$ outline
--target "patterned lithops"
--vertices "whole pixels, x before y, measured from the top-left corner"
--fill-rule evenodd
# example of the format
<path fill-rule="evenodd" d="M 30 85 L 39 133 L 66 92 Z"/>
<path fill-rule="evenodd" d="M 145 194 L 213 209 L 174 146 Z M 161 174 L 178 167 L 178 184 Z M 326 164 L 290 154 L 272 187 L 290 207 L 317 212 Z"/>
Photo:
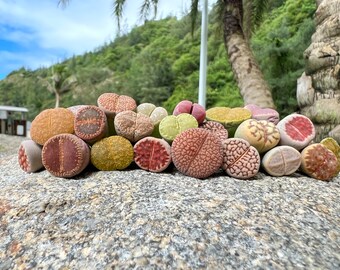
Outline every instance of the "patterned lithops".
<path fill-rule="evenodd" d="M 338 162 L 338 169 L 336 173 L 335 172 L 335 177 L 340 171 L 340 147 L 336 140 L 335 139 L 331 137 L 326 137 L 328 138 L 323 139 L 320 143 L 327 147 L 330 150 L 334 153 L 337 158 Z"/>
<path fill-rule="evenodd" d="M 228 132 L 222 124 L 214 121 L 205 121 L 198 127 L 201 128 L 206 129 L 210 131 L 221 140 L 221 142 L 226 139 L 228 139 Z"/>
<path fill-rule="evenodd" d="M 258 120 L 266 120 L 275 124 L 275 125 L 280 121 L 280 117 L 278 112 L 276 110 L 269 108 L 262 108 L 254 104 L 249 104 L 244 107 L 245 108 L 251 111 L 252 115 L 252 118 Z"/>
<path fill-rule="evenodd" d="M 299 151 L 294 148 L 290 146 L 277 146 L 270 150 L 262 157 L 261 164 L 264 170 L 269 174 L 273 176 L 281 176 L 288 175 L 292 174 L 298 170 L 301 164 L 301 155 Z"/>
<path fill-rule="evenodd" d="M 42 151 L 42 162 L 47 171 L 48 171 L 53 175 L 59 177 L 64 177 L 69 178 L 74 176 L 82 172 L 86 167 L 89 163 L 90 159 L 90 150 L 88 145 L 82 140 L 78 137 L 72 134 L 61 134 L 51 137 L 44 145 Z"/>
<path fill-rule="evenodd" d="M 246 140 L 239 138 L 230 138 L 223 141 L 223 163 L 222 167 L 227 174 L 232 177 L 240 179 L 248 179 L 254 177 L 258 172 L 260 168 L 260 155 L 255 147 L 251 146 Z"/>
<path fill-rule="evenodd" d="M 222 164 L 223 158 L 222 144 L 218 137 L 214 135 L 210 131 L 200 128 L 191 128 L 179 134 L 172 143 L 171 153 L 173 162 L 176 168 L 182 173 L 189 176 L 203 179 L 208 177 L 217 172 Z"/>
<path fill-rule="evenodd" d="M 311 120 L 306 116 L 294 113 L 294 114 L 289 115 L 284 118 L 277 124 L 277 128 L 279 129 L 280 133 L 280 140 L 279 145 L 288 145 L 300 150 L 307 146 L 315 137 L 315 128 Z"/>
<path fill-rule="evenodd" d="M 24 171 L 29 173 L 38 171 L 39 170 L 43 168 L 42 159 L 42 147 L 34 142 L 33 140 L 26 140 L 22 142 L 21 142 L 18 153 L 18 160 L 20 168 Z"/>
<path fill-rule="evenodd" d="M 196 119 L 192 115 L 185 113 L 176 116 L 172 115 L 170 115 L 164 118 L 161 122 L 159 126 L 159 130 L 160 134 L 163 138 L 169 142 L 172 142 L 176 137 L 178 135 L 182 132 L 190 128 L 196 128 L 198 127 L 198 123 Z"/>
<path fill-rule="evenodd" d="M 206 112 L 203 106 L 199 105 L 201 104 L 194 103 L 188 100 L 184 100 L 180 102 L 179 102 L 174 109 L 173 114 L 174 115 L 178 115 L 182 113 L 186 113 L 190 114 L 195 117 L 198 123 L 201 124 L 205 120 Z"/>
<path fill-rule="evenodd" d="M 321 143 L 314 143 L 304 148 L 301 153 L 301 169 L 304 173 L 313 178 L 326 181 L 331 180 L 335 176 L 338 171 L 338 162 L 337 158 L 334 153 Z"/>
<path fill-rule="evenodd" d="M 149 117 L 143 114 L 132 111 L 124 111 L 117 114 L 114 120 L 114 125 L 117 135 L 119 135 L 126 138 L 132 142 L 136 142 L 139 140 L 152 134 L 154 127 L 153 123 Z"/>
<path fill-rule="evenodd" d="M 134 156 L 134 152 L 133 147 L 130 141 L 125 138 L 121 136 L 110 136 L 99 141 L 94 144 L 91 149 L 91 162 L 97 169 L 105 171 L 122 170 L 128 167 L 132 163 Z"/>
<path fill-rule="evenodd" d="M 153 172 L 159 172 L 163 171 L 170 165 L 171 161 L 171 148 L 169 144 L 163 139 L 156 138 L 152 137 L 145 137 L 137 142 L 134 146 L 134 160 L 137 165 L 142 169 Z"/>
<path fill-rule="evenodd" d="M 105 93 L 101 95 L 100 95 L 98 99 L 97 100 L 98 107 L 102 109 L 109 117 L 113 117 L 118 113 L 124 111 L 131 110 L 135 110 L 137 106 L 136 101 L 131 97 L 124 95 L 119 95 L 115 93 Z"/>
<path fill-rule="evenodd" d="M 235 138 L 240 138 L 244 139 L 257 149 L 260 154 L 264 153 L 278 144 L 280 139 L 280 133 L 275 124 L 266 120 L 260 120 L 260 121 L 253 119 L 248 119 L 241 123 L 237 128 L 234 135 Z"/>
<path fill-rule="evenodd" d="M 70 133 L 70 134 L 74 133 L 74 114 L 70 110 L 63 108 L 56 108 L 54 109 L 47 109 L 40 112 L 31 123 L 30 135 L 32 140 L 41 145 L 43 145 L 47 140 L 55 135 L 66 133 Z"/>

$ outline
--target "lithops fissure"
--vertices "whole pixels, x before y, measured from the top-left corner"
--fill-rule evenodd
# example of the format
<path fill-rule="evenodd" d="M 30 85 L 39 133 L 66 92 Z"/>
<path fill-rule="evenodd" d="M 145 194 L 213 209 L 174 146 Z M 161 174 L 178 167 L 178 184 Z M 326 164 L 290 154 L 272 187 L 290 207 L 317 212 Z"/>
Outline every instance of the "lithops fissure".
<path fill-rule="evenodd" d="M 174 116 L 178 115 L 182 113 L 186 113 L 190 114 L 195 117 L 198 123 L 201 124 L 205 120 L 206 112 L 203 106 L 199 105 L 201 104 L 194 103 L 188 100 L 184 100 L 180 102 L 179 102 L 174 109 L 173 114 Z"/>
<path fill-rule="evenodd" d="M 59 177 L 72 177 L 82 172 L 86 167 L 89 163 L 90 159 L 90 151 L 89 147 L 83 140 L 76 136 L 71 134 L 59 134 L 49 139 L 44 145 L 42 151 L 42 162 L 45 168 L 53 175 Z"/>
<path fill-rule="evenodd" d="M 27 140 L 20 143 L 18 154 L 18 161 L 20 168 L 24 171 L 29 173 L 38 171 L 39 170 L 43 168 L 42 159 L 42 147 L 34 142 L 33 140 Z"/>

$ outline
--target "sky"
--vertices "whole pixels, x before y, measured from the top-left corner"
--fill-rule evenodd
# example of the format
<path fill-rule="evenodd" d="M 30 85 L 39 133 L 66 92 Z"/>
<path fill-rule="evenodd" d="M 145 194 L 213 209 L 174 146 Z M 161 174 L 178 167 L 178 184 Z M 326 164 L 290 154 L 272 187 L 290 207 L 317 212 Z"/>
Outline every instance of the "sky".
<path fill-rule="evenodd" d="M 34 70 L 41 67 L 46 67 L 64 60 L 70 57 L 94 50 L 104 44 L 114 40 L 118 33 L 117 22 L 112 15 L 113 0 L 72 0 L 66 8 L 58 6 L 58 0 L 0 0 L 0 81 L 12 71 L 23 67 Z M 121 27 L 122 31 L 127 32 L 134 26 L 141 24 L 139 12 L 143 0 L 126 0 Z M 159 0 L 158 14 L 157 18 L 163 18 L 169 15 L 173 15 L 179 18 L 189 9 L 190 0 Z"/>

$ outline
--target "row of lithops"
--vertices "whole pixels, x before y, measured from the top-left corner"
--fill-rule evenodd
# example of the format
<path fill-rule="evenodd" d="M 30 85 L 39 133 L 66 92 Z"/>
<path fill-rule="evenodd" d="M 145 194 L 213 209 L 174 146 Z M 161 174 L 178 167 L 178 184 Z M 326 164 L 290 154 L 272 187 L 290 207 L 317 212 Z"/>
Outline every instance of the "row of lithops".
<path fill-rule="evenodd" d="M 97 99 L 98 106 L 80 105 L 66 109 L 62 108 L 44 110 L 32 121 L 31 132 L 32 140 L 23 142 L 19 150 L 19 164 L 25 172 L 34 172 L 44 167 L 54 175 L 61 177 L 72 177 L 78 174 L 90 163 L 100 170 L 123 170 L 133 162 L 143 169 L 155 172 L 164 171 L 172 162 L 181 173 L 198 178 L 207 178 L 222 168 L 228 175 L 242 179 L 249 179 L 256 175 L 261 167 L 269 174 L 275 176 L 289 175 L 300 169 L 309 176 L 323 180 L 328 180 L 337 175 L 340 169 L 340 146 L 330 137 L 322 143 L 310 145 L 315 135 L 314 125 L 307 117 L 297 114 L 290 115 L 281 120 L 274 109 L 263 109 L 254 105 L 248 105 L 243 108 L 214 107 L 206 111 L 198 104 L 187 101 L 181 101 L 170 116 L 164 108 L 148 103 L 138 104 L 130 97 L 113 93 L 105 93 Z"/>

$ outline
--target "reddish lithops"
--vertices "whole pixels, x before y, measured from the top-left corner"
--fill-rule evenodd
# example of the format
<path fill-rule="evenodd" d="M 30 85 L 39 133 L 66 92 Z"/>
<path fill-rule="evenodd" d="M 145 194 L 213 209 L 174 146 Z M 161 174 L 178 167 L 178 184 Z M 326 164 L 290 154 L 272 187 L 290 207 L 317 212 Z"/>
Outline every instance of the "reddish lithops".
<path fill-rule="evenodd" d="M 263 108 L 258 106 L 254 104 L 249 104 L 244 107 L 245 108 L 251 111 L 252 115 L 252 118 L 258 120 L 266 120 L 275 124 L 275 125 L 280 121 L 280 117 L 278 112 L 276 110 L 269 108 Z"/>
<path fill-rule="evenodd" d="M 244 139 L 257 149 L 260 154 L 265 152 L 273 148 L 279 143 L 280 139 L 280 133 L 275 124 L 266 120 L 260 120 L 260 121 L 253 119 L 248 119 L 241 123 L 237 128 L 234 135 L 235 138 L 240 138 Z"/>
<path fill-rule="evenodd" d="M 102 109 L 109 117 L 113 117 L 118 113 L 124 111 L 131 110 L 135 110 L 137 106 L 136 101 L 131 97 L 124 95 L 119 95 L 115 93 L 105 93 L 101 95 L 100 95 L 98 99 L 97 100 L 98 107 Z"/>
<path fill-rule="evenodd" d="M 42 162 L 47 171 L 48 171 L 53 175 L 59 177 L 63 177 L 68 178 L 73 177 L 77 175 L 83 171 L 89 163 L 90 159 L 90 151 L 89 147 L 83 140 L 76 136 L 72 134 L 61 134 L 51 137 L 44 145 L 42 151 Z"/>
<path fill-rule="evenodd" d="M 170 165 L 171 161 L 171 148 L 169 144 L 165 140 L 157 138 L 151 137 L 145 137 L 137 142 L 134 146 L 134 161 L 141 169 L 153 172 L 159 172 L 163 171 Z"/>
<path fill-rule="evenodd" d="M 261 163 L 264 170 L 269 174 L 273 176 L 279 176 L 290 175 L 297 171 L 301 164 L 301 155 L 299 151 L 294 148 L 290 146 L 278 146 L 268 151 L 262 158 Z"/>
<path fill-rule="evenodd" d="M 210 176 L 218 170 L 222 164 L 223 158 L 222 144 L 218 137 L 214 135 L 209 131 L 201 128 L 191 128 L 179 134 L 172 143 L 171 153 L 173 162 L 176 168 L 182 173 L 189 176 L 199 178 L 206 178 Z"/>
<path fill-rule="evenodd" d="M 88 106 L 83 106 L 76 112 L 74 124 L 75 134 L 86 142 L 92 144 L 97 141 L 107 136 L 108 128 L 107 118 L 103 110 L 96 106 Z"/>
<path fill-rule="evenodd" d="M 143 114 L 132 111 L 124 111 L 117 114 L 114 120 L 114 124 L 117 135 L 123 136 L 132 142 L 136 142 L 139 140 L 152 134 L 154 127 L 153 123 L 149 117 Z"/>
<path fill-rule="evenodd" d="M 213 121 L 204 121 L 199 127 L 210 131 L 221 140 L 221 142 L 226 139 L 228 139 L 228 132 L 223 125 L 217 122 Z"/>
<path fill-rule="evenodd" d="M 178 115 L 182 113 L 186 113 L 190 114 L 195 117 L 198 123 L 201 124 L 205 120 L 206 112 L 203 106 L 199 105 L 201 104 L 194 103 L 188 100 L 184 100 L 180 102 L 179 102 L 174 109 L 173 114 L 174 116 Z"/>
<path fill-rule="evenodd" d="M 301 155 L 301 169 L 304 173 L 313 178 L 326 181 L 331 180 L 335 176 L 338 171 L 338 161 L 336 155 L 324 145 L 320 143 L 315 143 L 308 146 L 302 150 Z"/>
<path fill-rule="evenodd" d="M 293 147 L 298 150 L 300 150 L 307 146 L 315 137 L 315 128 L 311 120 L 306 116 L 294 113 L 294 114 L 289 115 L 284 118 L 277 124 L 277 128 L 279 129 L 280 133 L 280 140 L 279 145 L 288 145 Z"/>
<path fill-rule="evenodd" d="M 42 147 L 34 142 L 33 140 L 27 140 L 22 142 L 21 142 L 18 153 L 18 161 L 20 168 L 24 171 L 28 173 L 35 172 L 43 168 L 42 159 Z"/>
<path fill-rule="evenodd" d="M 240 179 L 248 179 L 254 177 L 258 173 L 260 166 L 260 156 L 258 152 L 255 147 L 251 146 L 246 140 L 239 138 L 230 138 L 223 141 L 223 163 L 222 167 L 229 176 Z"/>

